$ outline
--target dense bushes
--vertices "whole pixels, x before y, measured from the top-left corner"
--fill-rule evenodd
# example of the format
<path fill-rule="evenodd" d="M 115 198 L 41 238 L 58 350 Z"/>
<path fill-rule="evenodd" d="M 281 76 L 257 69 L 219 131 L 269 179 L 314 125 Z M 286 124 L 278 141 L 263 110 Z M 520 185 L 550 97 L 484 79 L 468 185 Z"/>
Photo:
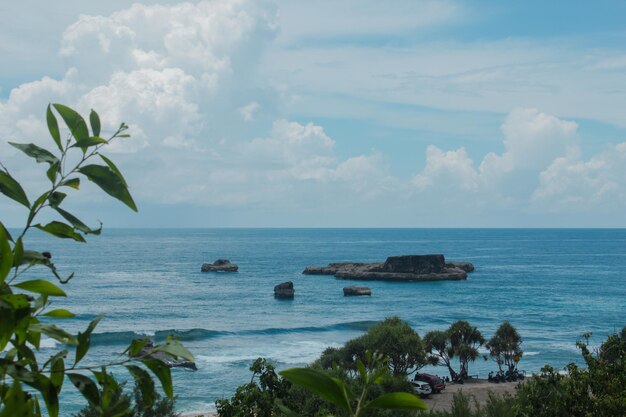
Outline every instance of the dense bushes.
<path fill-rule="evenodd" d="M 390 317 L 370 328 L 367 333 L 346 343 L 344 347 L 338 349 L 330 348 L 324 351 L 320 359 L 320 364 L 324 369 L 329 369 L 335 364 L 352 371 L 356 371 L 356 363 L 358 359 L 365 362 L 365 351 L 378 352 L 388 359 L 388 363 L 391 371 L 395 376 L 403 376 L 410 372 L 421 368 L 426 365 L 426 357 L 422 342 L 417 332 L 398 317 Z"/>
<path fill-rule="evenodd" d="M 111 393 L 112 396 L 111 401 L 124 405 L 125 409 L 130 409 L 130 414 L 127 414 L 128 417 L 179 417 L 179 414 L 174 411 L 175 405 L 175 398 L 161 397 L 157 392 L 153 401 L 147 401 L 139 386 L 135 384 L 132 395 L 124 391 L 124 384 L 118 384 Z M 103 413 L 95 406 L 90 404 L 73 417 L 101 417 Z"/>
<path fill-rule="evenodd" d="M 421 412 L 414 410 L 390 410 L 368 409 L 359 414 L 364 417 L 375 416 L 492 417 L 607 417 L 626 416 L 626 327 L 618 334 L 613 334 L 596 350 L 589 348 L 586 339 L 578 344 L 587 368 L 569 364 L 564 374 L 546 365 L 541 375 L 534 376 L 518 386 L 515 396 L 500 396 L 490 395 L 485 404 L 479 404 L 472 397 L 461 392 L 456 394 L 450 411 Z M 418 335 L 405 323 L 394 317 L 374 326 L 365 335 L 347 342 L 341 349 L 329 348 L 308 368 L 313 374 L 340 381 L 346 392 L 364 393 L 362 356 L 367 362 L 368 352 L 378 346 L 396 361 L 388 360 L 376 383 L 368 387 L 362 400 L 364 404 L 392 392 L 412 392 L 412 386 L 406 377 L 412 370 L 407 364 L 417 357 L 413 363 L 422 365 L 425 357 L 413 347 L 403 355 L 401 349 L 408 344 L 407 340 L 420 340 Z M 286 411 L 277 406 L 277 401 L 304 416 L 349 416 L 353 414 L 311 392 L 287 382 L 275 373 L 273 367 L 260 359 L 252 366 L 253 376 L 251 383 L 240 387 L 232 399 L 217 401 L 219 417 L 284 415 Z M 485 342 L 478 329 L 461 320 L 453 324 L 447 331 L 431 332 L 424 339 L 427 349 L 438 349 L 447 360 L 460 359 L 460 371 L 456 375 L 468 374 L 467 364 L 478 357 L 477 346 Z M 520 346 L 521 338 L 513 326 L 505 321 L 486 345 L 498 364 L 514 368 L 522 354 Z M 406 331 L 406 337 L 399 336 Z"/>
<path fill-rule="evenodd" d="M 616 417 L 626 416 L 626 326 L 619 334 L 613 334 L 595 351 L 589 348 L 586 341 L 577 343 L 587 367 L 582 369 L 574 364 L 567 365 L 565 374 L 549 366 L 544 367 L 540 375 L 534 376 L 524 383 L 519 385 L 515 396 L 498 397 L 491 395 L 486 404 L 481 406 L 475 403 L 471 397 L 461 394 L 455 395 L 453 407 L 450 411 L 431 412 L 428 416 L 439 417 L 603 417 Z"/>

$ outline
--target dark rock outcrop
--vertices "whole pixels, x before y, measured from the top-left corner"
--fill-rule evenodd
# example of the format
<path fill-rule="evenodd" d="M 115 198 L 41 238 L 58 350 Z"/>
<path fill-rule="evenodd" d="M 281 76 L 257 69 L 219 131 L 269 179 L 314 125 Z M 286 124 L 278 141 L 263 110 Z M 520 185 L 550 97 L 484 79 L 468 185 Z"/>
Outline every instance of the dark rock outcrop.
<path fill-rule="evenodd" d="M 371 288 L 367 287 L 347 286 L 349 287 L 344 287 L 343 290 L 344 296 L 371 296 Z"/>
<path fill-rule="evenodd" d="M 445 264 L 447 268 L 457 268 L 462 270 L 466 272 L 473 272 L 475 269 L 473 264 L 469 262 L 449 262 Z"/>
<path fill-rule="evenodd" d="M 277 298 L 287 299 L 294 298 L 295 292 L 293 282 L 289 281 L 276 285 L 274 288 L 274 296 Z"/>
<path fill-rule="evenodd" d="M 164 352 L 159 351 L 155 352 L 151 352 L 154 347 L 154 343 L 152 341 L 148 341 L 139 353 L 133 357 L 144 359 L 154 359 L 158 360 L 163 363 L 167 366 L 171 368 L 176 367 L 180 367 L 194 370 L 198 370 L 195 362 L 183 359 L 178 359 Z"/>
<path fill-rule="evenodd" d="M 238 272 L 238 265 L 232 263 L 228 260 L 224 259 L 219 259 L 212 263 L 206 263 L 202 264 L 201 269 L 202 272 Z"/>
<path fill-rule="evenodd" d="M 302 274 L 315 275 L 333 275 L 337 278 L 344 279 L 402 281 L 427 281 L 450 280 L 463 280 L 467 278 L 467 273 L 475 270 L 470 262 L 456 262 L 446 263 L 443 254 L 433 255 L 412 255 L 388 257 L 384 263 L 360 263 L 356 262 L 334 263 L 321 267 L 306 267 Z"/>

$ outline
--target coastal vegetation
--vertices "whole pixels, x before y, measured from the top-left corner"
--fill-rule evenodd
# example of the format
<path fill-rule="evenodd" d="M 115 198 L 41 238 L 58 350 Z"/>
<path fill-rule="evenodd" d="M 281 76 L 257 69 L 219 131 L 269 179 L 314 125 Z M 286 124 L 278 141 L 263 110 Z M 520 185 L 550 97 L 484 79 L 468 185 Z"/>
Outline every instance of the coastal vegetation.
<path fill-rule="evenodd" d="M 398 342 L 399 350 L 407 347 L 406 340 L 419 341 L 419 336 L 404 322 L 395 316 L 372 327 L 365 335 L 349 341 L 339 349 L 330 348 L 306 368 L 288 370 L 278 373 L 267 360 L 259 358 L 250 369 L 254 373 L 250 383 L 240 386 L 233 398 L 216 401 L 219 417 L 254 416 L 352 416 L 358 404 L 353 398 L 341 406 L 342 396 L 332 396 L 338 381 L 347 391 L 365 393 L 364 403 L 398 392 L 413 393 L 413 388 L 409 380 L 414 369 L 404 367 L 408 358 L 422 358 L 413 362 L 415 367 L 423 366 L 427 357 L 429 339 L 440 339 L 447 348 L 441 350 L 451 363 L 462 362 L 468 364 L 479 356 L 475 351 L 485 340 L 477 329 L 465 321 L 454 322 L 447 331 L 431 332 L 425 338 L 421 354 L 416 355 L 413 345 L 399 356 L 392 342 Z M 485 403 L 481 403 L 461 390 L 455 393 L 450 410 L 430 411 L 414 408 L 380 410 L 372 408 L 362 410 L 362 416 L 502 417 L 545 417 L 560 416 L 583 417 L 611 417 L 626 415 L 626 326 L 620 333 L 610 335 L 598 349 L 592 349 L 588 344 L 588 335 L 577 343 L 586 367 L 569 364 L 565 373 L 548 366 L 543 368 L 541 374 L 535 375 L 518 384 L 515 395 L 489 395 Z M 504 321 L 486 345 L 499 368 L 504 365 L 515 369 L 522 355 L 521 337 L 513 325 Z M 364 368 L 360 354 L 368 361 L 367 369 L 372 368 L 370 342 L 379 342 L 380 351 L 394 354 L 401 366 L 395 366 L 380 353 L 375 354 L 380 374 L 377 385 L 369 387 L 363 377 Z M 452 370 L 451 374 L 459 376 L 469 371 L 460 364 L 460 371 Z M 306 376 L 294 377 L 298 372 L 315 376 L 302 383 Z M 405 340 L 399 330 L 408 328 L 409 335 Z M 378 339 L 384 335 L 388 339 Z M 392 372 L 401 369 L 405 372 Z"/>
<path fill-rule="evenodd" d="M 34 194 L 25 190 L 0 161 L 0 194 L 27 209 L 24 227 L 13 237 L 0 220 L 0 377 L 0 416 L 41 416 L 58 417 L 60 410 L 59 398 L 67 378 L 80 391 L 90 408 L 90 415 L 126 417 L 139 416 L 128 396 L 122 394 L 122 387 L 110 370 L 110 366 L 125 367 L 137 386 L 142 409 L 151 409 L 159 401 L 151 372 L 160 381 L 163 391 L 169 399 L 173 398 L 172 378 L 168 366 L 150 355 L 154 353 L 193 361 L 193 356 L 176 340 L 169 337 L 164 344 L 152 346 L 146 353 L 147 340 L 134 340 L 117 359 L 109 363 L 85 365 L 83 361 L 88 354 L 92 333 L 103 317 L 94 318 L 84 331 L 72 334 L 56 324 L 75 315 L 69 310 L 53 307 L 55 298 L 68 296 L 61 286 L 70 284 L 75 275 L 61 276 L 53 262 L 54 254 L 28 246 L 26 239 L 28 232 L 37 229 L 58 238 L 84 243 L 87 235 L 100 235 L 103 226 L 91 227 L 67 210 L 65 204 L 71 193 L 80 189 L 82 180 L 86 179 L 133 210 L 138 211 L 123 175 L 114 163 L 102 153 L 107 146 L 128 137 L 126 124 L 122 123 L 106 139 L 98 114 L 92 110 L 89 116 L 89 126 L 83 117 L 74 110 L 61 104 L 48 105 L 46 113 L 47 126 L 54 146 L 52 151 L 32 143 L 9 143 L 36 162 L 45 165 L 45 189 Z M 47 358 L 42 357 L 40 347 L 43 336 L 59 341 L 64 348 Z M 44 211 L 58 219 L 45 224 L 37 222 Z M 47 270 L 51 279 L 41 279 L 42 270 Z M 61 117 L 67 129 L 59 127 L 57 115 Z"/>

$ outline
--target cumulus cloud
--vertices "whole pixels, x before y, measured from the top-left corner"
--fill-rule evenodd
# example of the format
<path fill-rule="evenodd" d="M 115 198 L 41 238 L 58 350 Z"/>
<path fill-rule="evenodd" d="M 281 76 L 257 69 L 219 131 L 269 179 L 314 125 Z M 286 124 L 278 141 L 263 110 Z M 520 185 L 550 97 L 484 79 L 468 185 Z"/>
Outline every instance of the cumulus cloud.
<path fill-rule="evenodd" d="M 623 206 L 626 202 L 626 185 L 623 180 L 626 176 L 626 142 L 615 145 L 610 145 L 603 151 L 587 160 L 583 159 L 579 148 L 574 148 L 566 155 L 555 159 L 540 175 L 540 183 L 532 197 L 533 203 L 553 211 L 577 211 L 591 207 L 606 206 Z"/>
<path fill-rule="evenodd" d="M 385 165 L 380 154 L 360 155 L 340 160 L 334 154 L 335 141 L 329 137 L 321 126 L 278 118 L 264 135 L 262 124 L 253 124 L 264 100 L 275 100 L 267 92 L 251 97 L 250 91 L 267 90 L 266 85 L 256 86 L 254 74 L 259 54 L 276 33 L 276 9 L 272 3 L 241 0 L 231 0 L 222 2 L 206 1 L 173 5 L 135 5 L 107 16 L 83 16 L 64 31 L 60 53 L 69 68 L 61 80 L 48 78 L 24 84 L 13 90 L 7 102 L 0 102 L 0 127 L 2 135 L 28 140 L 47 137 L 41 115 L 49 101 L 67 103 L 86 113 L 91 107 L 98 110 L 104 125 L 114 129 L 120 121 L 129 121 L 132 140 L 114 145 L 108 150 L 115 152 L 140 200 L 162 203 L 189 203 L 205 205 L 244 205 L 289 199 L 299 182 L 315 182 L 325 185 L 354 183 L 346 188 L 354 191 L 372 182 L 370 176 L 386 174 L 379 168 Z M 253 136 L 240 125 L 241 118 L 261 133 Z M 3 151 L 15 156 L 15 151 L 5 145 Z"/>
<path fill-rule="evenodd" d="M 479 185 L 480 177 L 472 161 L 468 156 L 464 148 L 445 152 L 433 145 L 427 147 L 426 165 L 422 172 L 413 178 L 413 184 L 422 191 L 432 187 L 439 186 L 445 187 L 447 191 L 458 189 L 465 191 L 475 190 Z"/>
<path fill-rule="evenodd" d="M 490 65 L 488 70 L 465 58 L 468 67 L 437 79 L 442 67 L 454 69 L 457 56 L 468 58 L 475 50 L 449 58 L 436 52 L 407 54 L 405 50 L 388 50 L 394 60 L 379 59 L 380 53 L 363 48 L 353 51 L 359 60 L 346 60 L 341 49 L 331 52 L 289 51 L 288 59 L 282 59 L 287 50 L 260 58 L 268 44 L 280 35 L 276 7 L 271 1 L 231 0 L 165 5 L 135 5 L 108 15 L 84 15 L 64 30 L 59 53 L 66 65 L 64 75 L 25 83 L 12 90 L 8 98 L 0 103 L 0 137 L 50 145 L 42 115 L 48 102 L 63 102 L 86 114 L 92 107 L 99 111 L 105 127 L 113 130 L 122 120 L 130 124 L 132 139 L 111 147 L 139 202 L 229 207 L 303 207 L 316 206 L 360 207 L 366 201 L 372 212 L 385 213 L 395 209 L 409 220 L 416 213 L 439 212 L 445 205 L 451 216 L 460 214 L 456 208 L 444 203 L 454 196 L 456 202 L 474 201 L 476 210 L 494 203 L 547 210 L 597 204 L 623 204 L 626 144 L 617 144 L 591 157 L 582 155 L 577 123 L 531 108 L 516 108 L 502 122 L 502 151 L 488 153 L 478 160 L 470 145 L 449 151 L 435 145 L 428 146 L 423 170 L 404 178 L 393 177 L 386 155 L 376 150 L 347 153 L 319 122 L 287 116 L 285 107 L 298 115 L 297 103 L 311 104 L 307 89 L 331 90 L 336 97 L 347 90 L 375 99 L 378 93 L 367 87 L 374 84 L 397 102 L 412 103 L 416 95 L 412 88 L 421 88 L 419 97 L 451 102 L 447 94 L 432 96 L 431 84 L 469 93 L 465 97 L 477 97 L 468 86 L 500 86 L 511 78 L 510 68 Z M 0 151 L 12 171 L 31 184 L 37 181 L 14 149 L 1 142 Z M 428 2 L 428 14 L 439 14 L 441 24 L 458 18 L 458 8 L 451 2 Z M 392 14 L 371 21 L 369 13 L 360 13 L 357 18 L 370 25 L 369 30 L 383 33 L 398 22 Z M 409 30 L 429 26 L 429 19 L 416 21 L 408 13 L 399 30 Z M 310 26 L 294 33 L 287 43 L 305 40 L 320 30 Z M 488 62 L 501 58 L 499 46 L 480 51 Z M 334 22 L 333 36 L 351 36 L 355 30 Z M 366 10 L 386 12 L 373 2 Z M 542 60 L 549 52 L 540 50 L 533 59 Z M 410 12 L 415 5 L 405 1 L 400 5 Z M 266 66 L 268 61 L 279 62 L 270 72 Z M 339 112 L 360 110 L 343 105 Z M 305 69 L 288 66 L 294 61 Z M 371 71 L 354 71 L 354 65 Z M 288 14 L 293 12 L 292 6 L 284 5 Z M 507 59 L 518 61 L 517 52 Z M 609 62 L 616 69 L 621 61 Z M 341 82 L 326 82 L 342 76 Z"/>
<path fill-rule="evenodd" d="M 477 168 L 464 149 L 444 151 L 433 145 L 428 146 L 425 168 L 412 179 L 413 186 L 420 191 L 443 195 L 455 192 L 464 199 L 475 197 L 481 201 L 483 206 L 498 205 L 545 212 L 580 212 L 610 209 L 619 209 L 626 204 L 626 142 L 611 146 L 587 159 L 583 157 L 578 135 L 578 125 L 574 121 L 564 120 L 532 108 L 517 108 L 508 114 L 501 127 L 504 151 L 500 153 L 488 152 Z"/>

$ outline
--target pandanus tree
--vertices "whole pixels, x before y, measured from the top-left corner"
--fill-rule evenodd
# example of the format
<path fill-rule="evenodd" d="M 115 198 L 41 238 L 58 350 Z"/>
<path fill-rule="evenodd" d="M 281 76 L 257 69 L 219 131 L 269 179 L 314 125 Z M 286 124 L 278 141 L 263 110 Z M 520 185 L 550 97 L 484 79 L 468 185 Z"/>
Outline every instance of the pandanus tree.
<path fill-rule="evenodd" d="M 451 325 L 445 332 L 439 331 L 431 331 L 424 337 L 426 350 L 430 356 L 431 363 L 444 366 L 448 368 L 452 380 L 462 380 L 467 379 L 469 372 L 468 370 L 470 362 L 474 362 L 479 356 L 478 348 L 485 343 L 485 339 L 477 328 L 464 320 L 459 320 Z M 452 362 L 454 358 L 458 359 L 460 368 L 458 372 L 453 369 Z"/>
<path fill-rule="evenodd" d="M 490 355 L 497 363 L 500 371 L 502 371 L 503 364 L 510 372 L 516 369 L 517 365 L 523 354 L 521 347 L 522 339 L 514 326 L 510 322 L 506 321 L 499 326 L 492 338 L 487 342 L 486 346 L 489 350 Z"/>

